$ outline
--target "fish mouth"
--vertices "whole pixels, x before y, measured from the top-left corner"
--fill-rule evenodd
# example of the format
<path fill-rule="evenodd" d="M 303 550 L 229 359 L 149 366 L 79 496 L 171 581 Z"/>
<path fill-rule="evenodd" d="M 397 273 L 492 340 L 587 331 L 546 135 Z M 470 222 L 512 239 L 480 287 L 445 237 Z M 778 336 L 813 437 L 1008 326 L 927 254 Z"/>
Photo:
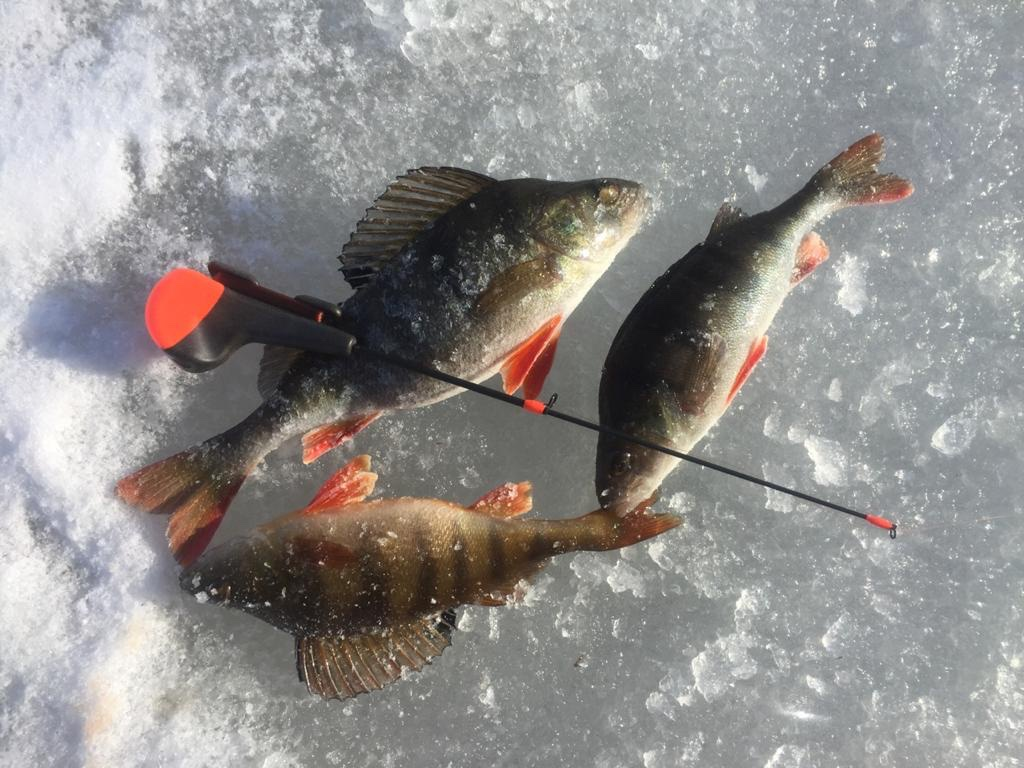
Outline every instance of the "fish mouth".
<path fill-rule="evenodd" d="M 619 183 L 621 189 L 618 204 L 620 225 L 624 234 L 631 236 L 637 231 L 651 209 L 651 197 L 644 186 L 637 182 L 628 182 L 624 181 Z"/>

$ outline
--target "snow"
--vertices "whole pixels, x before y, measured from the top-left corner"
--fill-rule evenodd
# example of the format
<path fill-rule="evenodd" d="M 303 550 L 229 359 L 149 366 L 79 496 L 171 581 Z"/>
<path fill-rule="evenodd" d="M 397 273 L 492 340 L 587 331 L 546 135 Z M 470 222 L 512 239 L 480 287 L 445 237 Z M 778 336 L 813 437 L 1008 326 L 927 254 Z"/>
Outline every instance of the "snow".
<path fill-rule="evenodd" d="M 374 0 L 370 2 L 13 0 L 0 7 L 0 499 L 0 765 L 403 765 L 1014 766 L 1024 754 L 1024 473 L 1024 398 L 1020 48 L 1024 22 L 1018 3 L 845 3 L 550 0 Z M 549 384 L 564 410 L 593 417 L 601 361 L 623 316 L 657 276 L 704 235 L 724 199 L 753 213 L 781 202 L 829 158 L 871 129 L 888 137 L 887 169 L 912 179 L 917 193 L 900 204 L 842 211 L 816 228 L 834 254 L 792 294 L 770 330 L 770 350 L 698 454 L 898 521 L 899 538 L 842 516 L 685 465 L 667 480 L 658 507 L 685 515 L 681 527 L 622 553 L 568 555 L 551 563 L 523 603 L 501 609 L 469 608 L 442 658 L 387 690 L 344 703 L 313 701 L 295 676 L 292 639 L 246 615 L 201 604 L 180 591 L 160 520 L 126 509 L 112 494 L 115 480 L 134 467 L 229 427 L 256 405 L 254 349 L 204 377 L 180 372 L 150 346 L 141 319 L 147 289 L 169 267 L 223 259 L 286 291 L 345 297 L 333 257 L 386 180 L 414 165 L 455 164 L 503 177 L 625 177 L 644 182 L 654 198 L 652 217 L 568 322 Z M 434 496 L 468 502 L 504 481 L 533 480 L 536 514 L 558 518 L 592 510 L 593 436 L 468 396 L 375 424 L 353 446 L 374 456 L 380 493 Z M 303 468 L 294 445 L 284 447 L 243 488 L 219 536 L 224 539 L 303 503 L 353 448 Z"/>

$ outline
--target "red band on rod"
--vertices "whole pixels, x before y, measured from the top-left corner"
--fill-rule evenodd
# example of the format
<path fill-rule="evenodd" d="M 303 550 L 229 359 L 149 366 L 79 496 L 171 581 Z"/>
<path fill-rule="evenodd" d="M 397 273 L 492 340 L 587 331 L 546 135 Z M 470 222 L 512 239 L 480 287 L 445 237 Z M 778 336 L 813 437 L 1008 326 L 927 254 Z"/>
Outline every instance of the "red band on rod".
<path fill-rule="evenodd" d="M 886 530 L 893 530 L 895 527 L 891 521 L 881 517 L 869 514 L 864 517 L 871 524 Z"/>
<path fill-rule="evenodd" d="M 527 399 L 523 401 L 522 407 L 529 412 L 537 414 L 543 414 L 546 409 L 546 404 L 538 400 Z"/>

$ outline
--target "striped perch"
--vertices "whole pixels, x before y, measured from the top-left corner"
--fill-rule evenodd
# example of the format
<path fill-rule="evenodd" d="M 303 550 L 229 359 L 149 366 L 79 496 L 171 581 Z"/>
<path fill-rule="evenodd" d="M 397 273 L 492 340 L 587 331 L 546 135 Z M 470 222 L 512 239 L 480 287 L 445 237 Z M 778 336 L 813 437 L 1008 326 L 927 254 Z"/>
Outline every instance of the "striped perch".
<path fill-rule="evenodd" d="M 377 481 L 366 455 L 357 457 L 328 480 L 308 507 L 284 516 L 209 551 L 181 574 L 181 587 L 203 600 L 238 608 L 296 636 L 298 673 L 312 694 L 342 699 L 389 685 L 407 670 L 419 670 L 447 647 L 456 624 L 455 607 L 466 604 L 501 606 L 517 592 L 519 583 L 537 573 L 551 556 L 568 552 L 612 550 L 645 540 L 680 524 L 676 515 L 648 515 L 646 501 L 623 518 L 603 509 L 571 520 L 520 519 L 532 506 L 530 483 L 503 484 L 468 507 L 434 499 L 399 498 L 364 501 Z"/>

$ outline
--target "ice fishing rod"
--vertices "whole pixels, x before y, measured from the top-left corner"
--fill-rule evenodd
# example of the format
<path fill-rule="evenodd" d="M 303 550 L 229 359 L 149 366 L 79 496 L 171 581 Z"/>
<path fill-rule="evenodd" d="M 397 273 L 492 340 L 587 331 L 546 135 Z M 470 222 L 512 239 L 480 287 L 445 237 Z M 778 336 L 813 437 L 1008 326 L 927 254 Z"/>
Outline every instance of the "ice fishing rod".
<path fill-rule="evenodd" d="M 290 297 L 262 286 L 246 273 L 213 261 L 208 266 L 210 276 L 185 268 L 174 269 L 158 281 L 148 297 L 145 314 L 147 328 L 154 342 L 181 367 L 195 373 L 218 367 L 243 344 L 258 343 L 289 347 L 332 356 L 356 356 L 392 365 L 522 408 L 531 413 L 549 416 L 598 433 L 603 433 L 748 482 L 861 519 L 896 536 L 897 525 L 883 517 L 867 514 L 781 485 L 555 409 L 556 394 L 546 402 L 511 395 L 399 356 L 360 345 L 357 339 L 338 326 L 342 309 L 336 304 L 309 296 Z"/>

